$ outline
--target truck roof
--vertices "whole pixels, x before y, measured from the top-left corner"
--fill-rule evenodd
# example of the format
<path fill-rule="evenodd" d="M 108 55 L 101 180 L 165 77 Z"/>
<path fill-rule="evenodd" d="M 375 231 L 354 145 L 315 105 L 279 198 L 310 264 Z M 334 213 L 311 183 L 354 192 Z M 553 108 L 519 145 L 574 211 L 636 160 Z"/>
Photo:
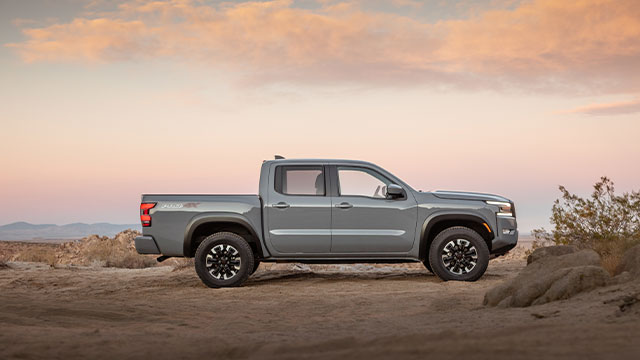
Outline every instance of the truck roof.
<path fill-rule="evenodd" d="M 378 168 L 378 166 L 370 162 L 360 160 L 338 159 L 325 159 L 303 158 L 296 159 L 285 159 L 265 160 L 265 162 L 272 163 L 285 164 L 289 163 L 296 164 L 303 163 L 320 164 L 324 163 L 335 164 L 360 165 L 365 165 L 372 166 Z"/>

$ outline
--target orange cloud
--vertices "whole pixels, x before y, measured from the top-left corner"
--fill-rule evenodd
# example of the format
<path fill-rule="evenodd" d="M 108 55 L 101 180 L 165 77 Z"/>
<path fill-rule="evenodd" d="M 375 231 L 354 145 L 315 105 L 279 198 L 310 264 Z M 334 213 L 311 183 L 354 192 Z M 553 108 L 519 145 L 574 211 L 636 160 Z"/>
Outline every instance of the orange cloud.
<path fill-rule="evenodd" d="M 251 74 L 253 81 L 311 83 L 336 82 L 379 83 L 390 85 L 432 83 L 484 86 L 509 85 L 563 89 L 596 89 L 609 92 L 640 92 L 640 2 L 633 0 L 591 0 L 569 1 L 541 0 L 526 2 L 512 9 L 484 11 L 466 19 L 430 23 L 395 14 L 368 11 L 359 3 L 328 3 L 316 10 L 299 8 L 291 1 L 284 0 L 206 5 L 191 1 L 138 1 L 121 4 L 117 11 L 102 13 L 101 17 L 76 19 L 69 23 L 24 31 L 27 41 L 6 45 L 16 50 L 25 62 L 52 61 L 106 62 L 163 57 L 175 58 L 238 69 Z"/>
<path fill-rule="evenodd" d="M 152 32 L 141 20 L 127 21 L 116 19 L 98 18 L 100 19 L 76 19 L 70 23 L 53 25 L 45 28 L 24 30 L 25 35 L 30 38 L 25 43 L 7 45 L 18 50 L 24 61 L 28 62 L 47 61 L 75 61 L 104 62 L 121 60 L 128 57 L 128 54 L 138 54 L 145 51 L 144 49 Z"/>
<path fill-rule="evenodd" d="M 638 59 L 640 51 L 640 1 L 592 0 L 570 1 L 539 0 L 534 2 L 525 3 L 514 10 L 500 10 L 490 11 L 470 20 L 452 21 L 448 24 L 450 31 L 447 38 L 447 44 L 439 53 L 445 61 L 467 69 L 497 72 L 503 70 L 527 72 L 559 72 L 603 66 L 612 61 L 616 62 L 622 59 Z"/>

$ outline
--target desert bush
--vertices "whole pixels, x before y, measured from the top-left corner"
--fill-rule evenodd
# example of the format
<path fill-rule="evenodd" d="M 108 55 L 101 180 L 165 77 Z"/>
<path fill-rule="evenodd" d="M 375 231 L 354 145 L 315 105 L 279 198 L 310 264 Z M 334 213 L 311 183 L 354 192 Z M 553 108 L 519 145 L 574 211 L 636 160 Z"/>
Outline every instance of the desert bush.
<path fill-rule="evenodd" d="M 37 248 L 27 251 L 23 251 L 17 254 L 15 258 L 16 261 L 33 262 L 45 263 L 53 267 L 57 264 L 57 260 L 56 255 L 54 249 L 45 249 Z"/>
<path fill-rule="evenodd" d="M 618 271 L 622 258 L 622 253 L 616 253 L 614 254 L 603 255 L 601 258 L 601 266 L 606 270 L 612 275 L 616 275 L 620 272 Z"/>
<path fill-rule="evenodd" d="M 105 262 L 105 266 L 110 267 L 136 269 L 151 267 L 155 266 L 157 264 L 156 260 L 152 257 L 136 254 L 125 254 L 124 256 L 114 257 L 108 258 Z"/>
<path fill-rule="evenodd" d="M 8 268 L 8 264 L 9 258 L 8 254 L 4 253 L 5 252 L 0 252 L 0 269 Z"/>
<path fill-rule="evenodd" d="M 551 244 L 562 245 L 572 245 L 582 248 L 592 249 L 599 253 L 608 269 L 613 269 L 626 249 L 640 243 L 640 191 L 625 192 L 621 195 L 616 195 L 613 182 L 606 177 L 602 177 L 593 187 L 593 191 L 589 198 L 583 198 L 571 193 L 563 186 L 558 187 L 563 196 L 553 203 L 551 221 L 555 228 L 550 232 L 542 228 L 534 230 L 533 234 L 535 238 L 534 248 Z"/>
<path fill-rule="evenodd" d="M 194 258 L 176 258 L 171 260 L 173 260 L 173 271 L 177 271 L 194 267 Z"/>
<path fill-rule="evenodd" d="M 86 259 L 88 261 L 92 263 L 99 262 L 106 262 L 112 260 L 117 257 L 118 247 L 113 240 L 106 237 L 101 238 L 97 236 L 93 238 L 89 238 L 84 247 L 80 252 Z"/>

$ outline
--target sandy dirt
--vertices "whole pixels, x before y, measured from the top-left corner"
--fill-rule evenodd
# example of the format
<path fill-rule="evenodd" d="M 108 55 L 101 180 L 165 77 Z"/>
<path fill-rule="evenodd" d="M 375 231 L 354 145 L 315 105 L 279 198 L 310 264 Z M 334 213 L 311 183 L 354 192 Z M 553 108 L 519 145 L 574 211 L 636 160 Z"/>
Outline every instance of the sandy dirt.
<path fill-rule="evenodd" d="M 525 264 L 525 260 L 492 261 L 486 276 L 476 283 L 443 282 L 418 266 L 315 266 L 286 270 L 263 266 L 242 288 L 210 289 L 203 286 L 192 269 L 173 271 L 170 266 L 136 270 L 105 268 L 51 268 L 43 264 L 14 262 L 0 270 L 0 359 L 146 358 L 258 358 L 263 359 L 334 358 L 376 359 L 380 358 L 509 359 L 514 358 L 637 359 L 640 354 L 640 304 L 624 306 L 624 295 L 640 293 L 640 283 L 605 287 L 569 300 L 528 308 L 512 309 L 483 308 L 481 304 L 486 290 L 517 273 Z"/>

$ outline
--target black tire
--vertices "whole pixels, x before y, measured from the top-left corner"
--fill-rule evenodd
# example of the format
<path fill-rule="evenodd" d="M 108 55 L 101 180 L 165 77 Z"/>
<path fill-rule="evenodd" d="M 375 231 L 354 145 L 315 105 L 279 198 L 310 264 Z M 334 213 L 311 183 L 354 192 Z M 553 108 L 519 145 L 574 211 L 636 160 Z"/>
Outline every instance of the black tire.
<path fill-rule="evenodd" d="M 220 232 L 209 236 L 200 243 L 195 254 L 195 268 L 198 275 L 204 284 L 212 288 L 229 287 L 233 287 L 242 285 L 250 275 L 254 267 L 254 255 L 250 246 L 245 239 L 236 234 L 228 232 Z"/>
<path fill-rule="evenodd" d="M 423 264 L 425 267 L 429 272 L 433 273 L 433 271 L 429 262 L 429 259 L 425 259 L 427 260 L 423 261 Z"/>
<path fill-rule="evenodd" d="M 429 262 L 433 272 L 435 274 L 444 281 L 452 280 L 461 281 L 477 281 L 485 272 L 489 262 L 489 249 L 484 239 L 476 232 L 470 228 L 462 227 L 451 227 L 440 232 L 435 238 L 431 244 L 429 254 Z"/>
<path fill-rule="evenodd" d="M 251 275 L 255 273 L 257 270 L 260 264 L 260 260 L 256 257 L 254 257 L 254 265 L 252 271 L 251 270 Z"/>

